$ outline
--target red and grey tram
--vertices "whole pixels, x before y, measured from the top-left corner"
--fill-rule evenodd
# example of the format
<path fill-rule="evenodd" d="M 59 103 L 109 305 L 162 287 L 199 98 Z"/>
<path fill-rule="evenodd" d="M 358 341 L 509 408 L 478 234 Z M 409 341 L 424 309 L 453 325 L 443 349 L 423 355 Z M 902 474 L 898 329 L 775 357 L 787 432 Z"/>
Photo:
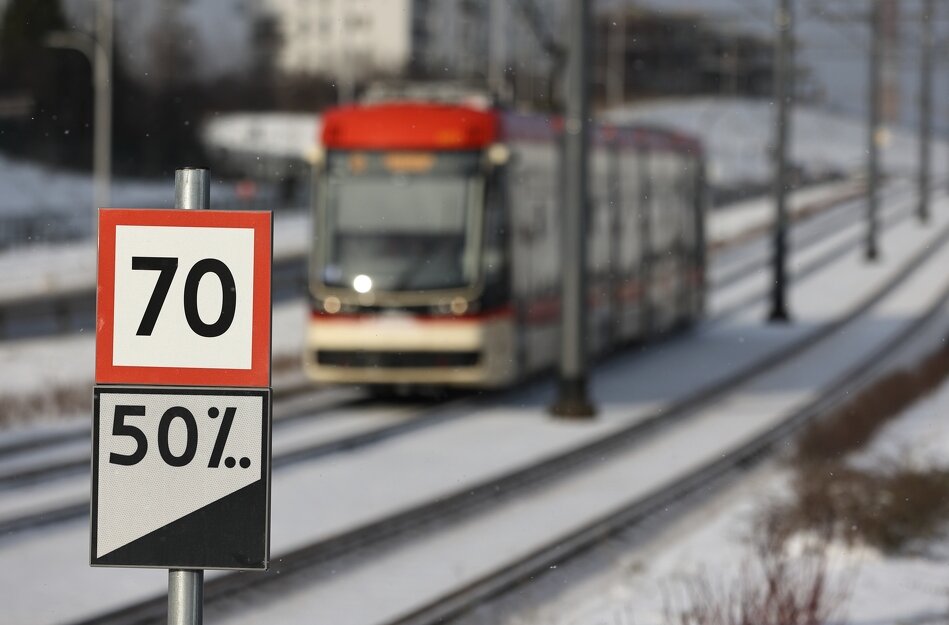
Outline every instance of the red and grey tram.
<path fill-rule="evenodd" d="M 311 313 L 306 334 L 305 370 L 315 381 L 391 386 L 401 385 L 499 387 L 554 365 L 558 353 L 560 301 L 560 227 L 559 122 L 556 118 L 461 105 L 415 102 L 393 102 L 337 108 L 324 114 L 320 155 L 316 171 L 310 280 Z M 699 143 L 678 133 L 647 127 L 598 126 L 592 134 L 588 222 L 589 346 L 593 356 L 689 323 L 701 315 L 704 301 L 703 158 Z"/>

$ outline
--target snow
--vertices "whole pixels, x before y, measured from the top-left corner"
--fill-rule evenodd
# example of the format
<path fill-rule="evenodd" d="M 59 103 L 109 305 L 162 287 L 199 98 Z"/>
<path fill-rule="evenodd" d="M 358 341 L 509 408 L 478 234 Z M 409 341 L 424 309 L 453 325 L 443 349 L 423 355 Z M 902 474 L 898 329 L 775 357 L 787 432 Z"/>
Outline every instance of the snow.
<path fill-rule="evenodd" d="M 93 219 L 93 179 L 86 173 L 71 172 L 52 168 L 0 154 L 0 188 L 3 192 L 0 196 L 0 216 L 27 215 L 50 213 L 78 220 Z M 173 205 L 174 189 L 173 180 L 134 180 L 117 178 L 113 180 L 111 190 L 111 206 L 122 207 L 165 207 Z M 235 196 L 234 184 L 221 181 L 212 181 L 212 198 L 219 202 L 233 200 Z"/>
<path fill-rule="evenodd" d="M 696 415 L 621 456 L 607 459 L 550 487 L 531 492 L 486 513 L 428 534 L 424 541 L 388 550 L 316 584 L 290 589 L 274 601 L 252 596 L 229 612 L 227 623 L 302 622 L 304 618 L 337 623 L 380 623 L 491 572 L 504 563 L 520 557 L 613 510 L 624 501 L 636 501 L 685 473 L 713 461 L 729 450 L 775 424 L 809 402 L 902 329 L 937 296 L 932 287 L 949 288 L 943 269 L 949 258 L 949 248 L 944 248 L 919 272 L 901 283 L 874 311 L 796 359 L 767 372 L 732 395 L 701 407 Z M 387 497 L 397 497 L 400 507 L 406 505 L 404 484 L 428 485 L 445 477 L 455 484 L 459 479 L 450 473 L 461 464 L 467 449 L 473 449 L 482 465 L 488 448 L 494 462 L 530 424 L 529 417 L 542 418 L 541 406 L 529 410 L 506 408 L 505 413 L 482 411 L 477 422 L 459 422 L 452 437 L 431 430 L 372 451 L 359 458 L 328 462 L 308 489 L 317 501 L 334 501 L 331 511 L 295 500 L 287 513 L 275 514 L 274 531 L 290 532 L 294 529 L 280 516 L 292 515 L 291 525 L 321 523 L 328 535 L 335 534 L 339 508 L 357 507 L 372 508 Z M 531 445 L 535 454 L 545 434 L 573 430 L 573 441 L 617 418 L 616 404 L 604 403 L 604 416 L 595 424 L 581 429 L 575 424 L 531 425 Z M 487 417 L 504 420 L 504 439 L 489 443 L 482 433 Z M 839 287 L 840 274 L 835 271 L 819 275 L 804 291 L 823 281 L 825 289 L 833 278 Z M 348 481 L 333 478 L 339 464 L 339 472 L 365 486 L 355 493 Z M 656 375 L 673 371 L 694 381 L 681 369 L 656 367 Z M 803 320 L 822 319 L 827 309 L 819 305 L 816 316 L 802 314 Z M 375 483 L 364 472 L 369 461 L 373 475 L 387 475 Z M 425 470 L 430 463 L 440 467 L 439 478 Z M 524 441 L 514 441 L 520 454 L 528 447 Z M 628 385 L 632 378 L 628 369 L 622 377 Z M 635 407 L 627 402 L 622 407 L 628 414 Z M 636 418 L 620 417 L 625 424 Z M 404 486 L 393 494 L 395 483 Z"/>
<path fill-rule="evenodd" d="M 519 625 L 532 622 L 553 625 L 657 625 L 665 622 L 668 596 L 682 593 L 683 582 L 698 574 L 708 573 L 722 588 L 740 578 L 755 559 L 748 539 L 755 534 L 755 520 L 762 510 L 762 504 L 788 492 L 790 476 L 784 468 L 771 464 L 745 477 L 715 498 L 682 517 L 669 519 L 647 537 L 630 531 L 577 561 L 569 563 L 523 595 L 462 621 L 462 625 Z M 825 550 L 831 591 L 842 598 L 837 616 L 840 622 L 878 624 L 908 622 L 918 615 L 945 614 L 949 589 L 949 568 L 943 558 L 907 557 L 885 557 L 874 549 L 830 544 Z"/>
<path fill-rule="evenodd" d="M 314 113 L 275 113 L 231 113 L 218 115 L 206 121 L 202 136 L 206 145 L 213 150 L 227 152 L 241 155 L 270 156 L 303 160 L 307 158 L 315 147 L 320 130 L 320 116 Z"/>
<path fill-rule="evenodd" d="M 470 484 L 568 448 L 649 415 L 655 407 L 702 388 L 842 314 L 894 272 L 939 229 L 949 223 L 949 202 L 940 200 L 934 225 L 922 232 L 915 223 L 900 223 L 884 236 L 885 261 L 868 268 L 856 251 L 793 287 L 797 325 L 784 327 L 763 326 L 764 305 L 753 306 L 726 322 L 704 325 L 691 335 L 614 359 L 594 373 L 594 393 L 601 405 L 601 417 L 591 424 L 551 421 L 544 415 L 552 388 L 539 384 L 476 408 L 477 418 L 459 419 L 347 455 L 335 455 L 275 472 L 272 521 L 274 554 L 456 491 Z M 453 580 L 466 579 L 552 535 L 538 530 L 566 529 L 616 505 L 617 498 L 633 497 L 672 477 L 673 470 L 708 460 L 811 397 L 818 388 L 903 327 L 934 294 L 932 285 L 942 283 L 949 250 L 944 250 L 919 273 L 906 281 L 870 315 L 806 356 L 764 376 L 743 391 L 703 409 L 699 416 L 628 457 L 606 462 L 552 490 L 498 510 L 491 523 L 466 523 L 447 528 L 424 543 L 426 551 L 387 552 L 362 566 L 336 574 L 332 581 L 287 595 L 272 603 L 256 596 L 240 617 L 255 622 L 309 622 L 338 610 L 368 616 L 365 621 L 326 618 L 333 622 L 374 622 L 367 610 L 400 611 L 409 607 L 408 597 L 421 602 Z M 163 573 L 86 568 L 86 522 L 76 522 L 19 537 L 0 548 L 0 587 L 17 588 L 6 607 L 15 623 L 54 623 L 163 592 Z M 36 579 L 44 571 L 47 585 L 41 592 L 56 594 L 58 600 L 40 606 L 22 580 Z"/>
<path fill-rule="evenodd" d="M 754 534 L 754 522 L 767 503 L 789 495 L 792 474 L 782 465 L 770 463 L 753 472 L 695 510 L 669 521 L 657 520 L 651 534 L 627 532 L 605 545 L 566 565 L 527 590 L 462 620 L 462 624 L 520 625 L 528 622 L 558 625 L 646 625 L 666 622 L 667 597 L 692 575 L 708 573 L 723 587 L 741 576 L 754 556 L 748 538 Z M 840 616 L 842 622 L 875 623 L 913 622 L 913 618 L 946 615 L 949 592 L 949 569 L 946 565 L 949 538 L 936 541 L 925 555 L 885 555 L 867 546 L 850 547 L 832 542 L 825 550 L 832 588 L 846 596 Z M 910 462 L 915 466 L 946 467 L 949 456 L 949 428 L 944 413 L 949 397 L 949 382 L 905 411 L 903 415 L 882 428 L 866 448 L 847 459 L 855 465 L 873 469 L 895 461 Z M 936 319 L 925 340 L 908 344 L 895 367 L 908 365 L 933 350 L 949 330 L 949 314 L 944 310 Z"/>
<path fill-rule="evenodd" d="M 948 220 L 949 201 L 936 201 L 934 225 L 923 231 L 915 223 L 901 222 L 883 235 L 884 262 L 865 266 L 857 249 L 792 288 L 792 311 L 798 322 L 790 327 L 762 326 L 766 304 L 755 304 L 726 320 L 703 324 L 692 334 L 613 359 L 595 371 L 592 389 L 601 406 L 601 417 L 591 425 L 547 420 L 544 410 L 551 397 L 550 384 L 534 385 L 505 398 L 476 407 L 477 418 L 456 420 L 350 454 L 333 456 L 278 471 L 274 477 L 273 549 L 275 554 L 446 494 L 643 419 L 661 406 L 723 378 L 843 314 L 895 271 Z M 398 611 L 455 581 L 486 571 L 502 556 L 512 556 L 543 537 L 537 530 L 567 530 L 597 510 L 606 512 L 619 496 L 633 497 L 672 477 L 672 471 L 708 459 L 810 397 L 827 378 L 901 328 L 932 295 L 932 285 L 942 282 L 949 257 L 944 250 L 923 273 L 909 280 L 870 317 L 806 359 L 789 365 L 741 393 L 705 409 L 705 414 L 638 456 L 576 476 L 562 492 L 547 492 L 545 501 L 502 509 L 490 524 L 464 523 L 434 537 L 423 552 L 384 554 L 375 563 L 338 576 L 329 584 L 292 595 L 285 603 L 255 602 L 242 617 L 252 622 L 309 622 L 336 609 L 352 617 L 362 613 L 371 623 L 369 609 Z M 88 524 L 77 521 L 0 542 L 0 581 L 11 623 L 57 623 L 164 592 L 164 572 L 87 569 Z M 0 364 L 10 381 L 0 379 L 0 391 L 41 390 L 57 385 L 88 384 L 91 378 L 92 338 L 80 336 L 0 344 Z M 274 319 L 274 355 L 296 355 L 302 343 L 304 303 L 277 306 Z M 77 491 L 78 481 L 63 481 L 52 496 L 7 500 L 22 511 Z M 293 241 L 278 247 L 305 249 L 309 230 L 298 223 L 274 240 Z M 308 432 L 300 429 L 286 439 L 290 446 L 331 431 Z M 346 412 L 332 422 L 336 436 L 348 428 Z M 25 260 L 11 260 L 10 273 L 25 272 Z M 761 209 L 747 212 L 749 224 L 763 215 Z M 759 290 L 768 284 L 763 273 L 753 280 Z M 377 422 L 390 422 L 394 415 L 384 413 Z M 806 251 L 815 258 L 825 248 Z M 335 623 L 359 622 L 327 617 Z M 366 601 L 368 587 L 375 601 Z"/>
<path fill-rule="evenodd" d="M 775 212 L 773 199 L 770 196 L 741 201 L 716 210 L 707 218 L 706 235 L 710 244 L 719 244 L 745 236 L 758 229 L 769 226 L 773 221 Z M 792 218 L 803 215 L 805 210 L 814 206 L 834 201 L 844 197 L 851 197 L 861 189 L 861 185 L 853 180 L 846 180 L 826 183 L 799 190 L 789 197 L 789 213 Z"/>
<path fill-rule="evenodd" d="M 713 186 L 733 187 L 746 182 L 766 182 L 773 175 L 769 150 L 772 140 L 773 110 L 769 101 L 719 98 L 691 98 L 685 99 L 660 100 L 614 109 L 604 114 L 611 120 L 618 123 L 640 122 L 665 126 L 700 137 L 708 155 L 708 174 Z M 862 170 L 866 161 L 866 132 L 863 120 L 806 106 L 796 106 L 792 115 L 791 132 L 791 159 L 794 165 L 812 174 L 835 172 L 848 173 Z M 918 147 L 915 133 L 897 128 L 886 131 L 882 159 L 882 170 L 895 174 L 911 174 L 916 166 Z M 947 154 L 945 142 L 933 141 L 934 162 L 943 162 Z"/>

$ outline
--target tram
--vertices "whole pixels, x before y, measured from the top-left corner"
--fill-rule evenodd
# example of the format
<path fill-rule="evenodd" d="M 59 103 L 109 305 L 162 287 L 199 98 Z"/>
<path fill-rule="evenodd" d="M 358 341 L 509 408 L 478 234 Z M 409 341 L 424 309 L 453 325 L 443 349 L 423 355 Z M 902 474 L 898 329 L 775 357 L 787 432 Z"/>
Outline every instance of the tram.
<path fill-rule="evenodd" d="M 306 334 L 305 371 L 318 382 L 360 384 L 388 388 L 401 386 L 500 387 L 554 365 L 559 351 L 560 281 L 560 152 L 562 124 L 557 117 L 516 113 L 485 106 L 419 101 L 387 102 L 341 107 L 325 112 L 315 182 L 309 288 L 311 307 Z M 705 288 L 703 153 L 696 139 L 654 127 L 597 125 L 591 134 L 588 222 L 588 346 L 592 357 L 688 324 L 703 314 Z"/>

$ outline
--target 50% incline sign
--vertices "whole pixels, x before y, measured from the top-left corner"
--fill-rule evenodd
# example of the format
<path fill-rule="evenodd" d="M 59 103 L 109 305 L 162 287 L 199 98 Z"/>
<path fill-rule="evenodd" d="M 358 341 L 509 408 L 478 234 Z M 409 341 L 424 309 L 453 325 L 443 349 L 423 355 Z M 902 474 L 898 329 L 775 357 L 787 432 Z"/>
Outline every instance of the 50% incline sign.
<path fill-rule="evenodd" d="M 91 562 L 94 566 L 131 566 L 184 569 L 265 569 L 269 558 L 271 255 L 272 233 L 270 212 L 104 209 L 100 211 L 93 467 Z"/>

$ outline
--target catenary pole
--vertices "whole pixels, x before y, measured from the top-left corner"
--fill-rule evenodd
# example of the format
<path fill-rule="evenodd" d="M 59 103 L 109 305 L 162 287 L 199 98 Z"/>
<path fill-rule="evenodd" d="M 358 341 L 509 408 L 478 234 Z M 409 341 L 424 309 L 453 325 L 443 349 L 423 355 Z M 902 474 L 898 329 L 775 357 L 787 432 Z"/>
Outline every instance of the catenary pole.
<path fill-rule="evenodd" d="M 589 119 L 588 40 L 590 26 L 590 0 L 570 0 L 567 69 L 566 73 L 563 165 L 564 187 L 561 229 L 562 245 L 561 334 L 558 396 L 550 411 L 557 416 L 578 418 L 593 417 L 595 410 L 588 398 L 587 389 L 586 318 L 587 294 L 586 278 L 588 143 Z"/>
<path fill-rule="evenodd" d="M 625 87 L 626 69 L 625 65 L 626 45 L 626 25 L 627 9 L 625 3 L 621 3 L 615 23 L 611 24 L 609 31 L 607 57 L 607 69 L 606 82 L 607 90 L 606 99 L 608 103 L 614 106 L 622 104 L 625 100 Z"/>
<path fill-rule="evenodd" d="M 880 123 L 881 94 L 880 85 L 881 81 L 882 31 L 882 6 L 880 0 L 871 0 L 870 21 L 871 36 L 868 85 L 867 172 L 867 222 L 865 255 L 868 261 L 874 261 L 879 257 L 877 216 L 878 210 L 879 152 L 881 138 Z"/>
<path fill-rule="evenodd" d="M 933 32 L 934 4 L 933 0 L 924 0 L 921 18 L 922 39 L 921 46 L 920 80 L 919 141 L 918 218 L 921 223 L 928 223 L 930 210 L 930 194 L 931 160 L 932 146 L 931 142 L 932 128 Z"/>
<path fill-rule="evenodd" d="M 788 170 L 791 111 L 794 97 L 793 76 L 793 9 L 791 0 L 780 0 L 775 17 L 775 24 L 777 31 L 777 48 L 775 52 L 775 83 L 774 90 L 777 107 L 775 121 L 774 186 L 776 215 L 774 223 L 772 305 L 768 320 L 774 322 L 786 322 L 790 318 L 786 301 L 787 231 L 787 198 L 789 186 Z"/>
<path fill-rule="evenodd" d="M 203 570 L 190 570 L 170 569 L 169 573 L 168 590 L 168 625 L 203 625 Z M 210 179 L 209 170 L 205 168 L 183 168 L 175 171 L 175 208 L 190 210 L 201 210 L 210 208 Z"/>
<path fill-rule="evenodd" d="M 93 144 L 94 196 L 93 239 L 97 235 L 96 231 L 98 219 L 96 210 L 110 205 L 111 172 L 113 56 L 113 0 L 96 0 L 96 44 L 94 48 L 94 105 Z"/>

